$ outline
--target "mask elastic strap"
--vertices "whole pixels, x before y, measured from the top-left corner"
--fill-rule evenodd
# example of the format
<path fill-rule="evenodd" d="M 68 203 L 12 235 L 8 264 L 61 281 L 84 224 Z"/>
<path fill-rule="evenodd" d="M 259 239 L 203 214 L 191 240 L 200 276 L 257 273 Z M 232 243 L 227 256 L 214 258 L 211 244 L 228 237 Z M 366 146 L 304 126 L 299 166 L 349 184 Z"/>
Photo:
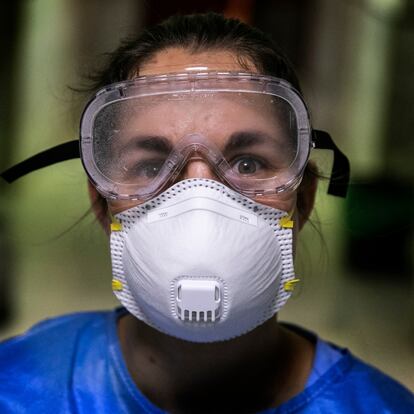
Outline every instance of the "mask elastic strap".
<path fill-rule="evenodd" d="M 312 137 L 315 149 L 328 149 L 333 150 L 334 156 L 333 166 L 328 188 L 328 193 L 335 196 L 346 197 L 350 176 L 350 164 L 348 158 L 339 149 L 335 144 L 330 136 L 327 132 L 319 130 L 312 130 Z"/>
<path fill-rule="evenodd" d="M 73 140 L 68 142 L 61 144 L 41 152 L 21 162 L 1 173 L 0 176 L 9 183 L 11 183 L 23 176 L 33 171 L 64 161 L 80 157 L 79 140 Z"/>

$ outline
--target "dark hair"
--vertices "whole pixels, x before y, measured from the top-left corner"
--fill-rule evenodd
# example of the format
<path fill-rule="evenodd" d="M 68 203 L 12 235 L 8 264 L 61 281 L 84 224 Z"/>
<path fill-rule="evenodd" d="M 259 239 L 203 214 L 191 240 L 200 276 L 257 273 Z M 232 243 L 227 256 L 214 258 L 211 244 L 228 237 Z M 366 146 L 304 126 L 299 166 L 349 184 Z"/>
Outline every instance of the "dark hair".
<path fill-rule="evenodd" d="M 291 64 L 287 58 L 277 46 L 261 31 L 235 19 L 228 18 L 216 13 L 207 13 L 205 14 L 179 15 L 173 16 L 161 23 L 145 30 L 137 37 L 124 40 L 119 48 L 109 55 L 110 59 L 104 69 L 91 77 L 94 89 L 116 82 L 128 79 L 139 72 L 140 67 L 160 51 L 170 48 L 182 48 L 194 53 L 215 50 L 232 52 L 242 67 L 247 68 L 246 59 L 252 63 L 260 73 L 274 76 L 285 79 L 300 91 L 299 82 Z"/>
<path fill-rule="evenodd" d="M 259 73 L 270 75 L 281 78 L 287 81 L 300 91 L 299 81 L 288 59 L 269 37 L 259 30 L 235 19 L 227 18 L 222 15 L 214 13 L 179 15 L 173 16 L 161 23 L 145 30 L 137 37 L 127 39 L 123 41 L 118 49 L 111 53 L 105 67 L 100 71 L 89 77 L 92 82 L 90 90 L 96 90 L 109 84 L 129 79 L 138 74 L 141 67 L 158 53 L 169 48 L 182 48 L 193 53 L 209 51 L 227 51 L 233 54 L 242 67 L 247 69 L 248 63 L 253 63 Z M 307 211 L 304 200 L 304 194 L 318 173 L 315 165 L 309 163 L 305 170 L 304 178 L 298 193 L 298 210 L 300 215 L 307 219 L 303 212 Z M 102 212 L 107 208 L 103 198 L 96 201 L 101 204 Z"/>

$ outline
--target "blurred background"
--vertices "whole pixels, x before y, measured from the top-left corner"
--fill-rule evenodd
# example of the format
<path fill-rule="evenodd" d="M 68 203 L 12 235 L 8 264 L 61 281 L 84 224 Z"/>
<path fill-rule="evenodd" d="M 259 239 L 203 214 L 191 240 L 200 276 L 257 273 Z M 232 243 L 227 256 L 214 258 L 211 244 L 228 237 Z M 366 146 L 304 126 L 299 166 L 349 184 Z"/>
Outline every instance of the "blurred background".
<path fill-rule="evenodd" d="M 79 118 L 87 96 L 74 90 L 85 86 L 85 77 L 105 62 L 104 54 L 116 48 L 121 39 L 176 13 L 216 11 L 251 23 L 269 34 L 289 56 L 299 74 L 315 127 L 328 130 L 351 161 L 352 185 L 347 201 L 326 195 L 327 183 L 321 182 L 311 224 L 302 231 L 296 262 L 301 284 L 280 314 L 280 319 L 296 323 L 317 332 L 324 338 L 349 348 L 357 355 L 380 368 L 414 390 L 414 342 L 413 209 L 414 53 L 414 2 L 410 0 L 310 0 L 230 1 L 48 0 L 7 1 L 2 5 L 0 46 L 1 50 L 0 73 L 2 85 L 0 97 L 0 170 L 51 146 L 77 137 Z M 68 312 L 116 307 L 118 303 L 112 293 L 108 240 L 89 210 L 86 180 L 79 160 L 73 160 L 33 173 L 10 186 L 0 183 L 0 339 L 21 333 L 39 320 Z M 332 159 L 322 151 L 316 158 L 324 172 L 328 172 Z"/>

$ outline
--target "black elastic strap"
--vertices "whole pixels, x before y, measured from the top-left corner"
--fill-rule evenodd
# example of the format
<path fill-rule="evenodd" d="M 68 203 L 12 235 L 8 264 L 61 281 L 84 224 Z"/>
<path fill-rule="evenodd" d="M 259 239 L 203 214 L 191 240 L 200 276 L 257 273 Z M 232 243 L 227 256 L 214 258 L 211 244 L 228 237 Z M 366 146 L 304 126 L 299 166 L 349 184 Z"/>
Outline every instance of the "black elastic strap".
<path fill-rule="evenodd" d="M 59 162 L 80 157 L 79 140 L 74 140 L 56 146 L 41 152 L 23 161 L 1 173 L 0 176 L 9 183 L 11 183 L 21 177 L 31 172 Z"/>
<path fill-rule="evenodd" d="M 316 148 L 321 149 L 329 149 L 334 151 L 334 158 L 331 176 L 328 188 L 328 193 L 335 196 L 346 197 L 350 178 L 350 164 L 348 158 L 339 149 L 335 144 L 330 136 L 327 132 L 319 130 L 312 130 L 312 138 Z"/>
<path fill-rule="evenodd" d="M 23 161 L 1 173 L 0 177 L 11 183 L 21 177 L 31 172 L 59 162 L 80 157 L 79 140 L 74 140 L 56 146 L 35 155 Z M 347 157 L 341 152 L 327 132 L 319 130 L 312 130 L 312 138 L 316 148 L 333 150 L 334 154 L 334 159 L 332 171 L 328 189 L 329 194 L 337 196 L 346 197 L 350 175 L 350 166 Z"/>

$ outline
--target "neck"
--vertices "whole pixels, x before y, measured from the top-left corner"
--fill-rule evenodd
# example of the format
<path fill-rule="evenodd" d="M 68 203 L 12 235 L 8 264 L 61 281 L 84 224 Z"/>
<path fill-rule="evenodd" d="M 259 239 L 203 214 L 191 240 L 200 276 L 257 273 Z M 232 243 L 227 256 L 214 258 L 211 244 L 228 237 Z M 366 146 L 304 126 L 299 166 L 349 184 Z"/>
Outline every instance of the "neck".
<path fill-rule="evenodd" d="M 302 390 L 310 371 L 313 355 L 313 346 L 306 340 L 280 326 L 275 319 L 269 320 L 246 335 L 227 341 L 208 343 L 195 343 L 181 340 L 161 333 L 135 318 L 130 314 L 120 319 L 118 327 L 122 350 L 128 367 L 133 379 L 142 392 L 157 405 L 171 412 L 216 412 L 252 412 L 278 405 Z"/>

